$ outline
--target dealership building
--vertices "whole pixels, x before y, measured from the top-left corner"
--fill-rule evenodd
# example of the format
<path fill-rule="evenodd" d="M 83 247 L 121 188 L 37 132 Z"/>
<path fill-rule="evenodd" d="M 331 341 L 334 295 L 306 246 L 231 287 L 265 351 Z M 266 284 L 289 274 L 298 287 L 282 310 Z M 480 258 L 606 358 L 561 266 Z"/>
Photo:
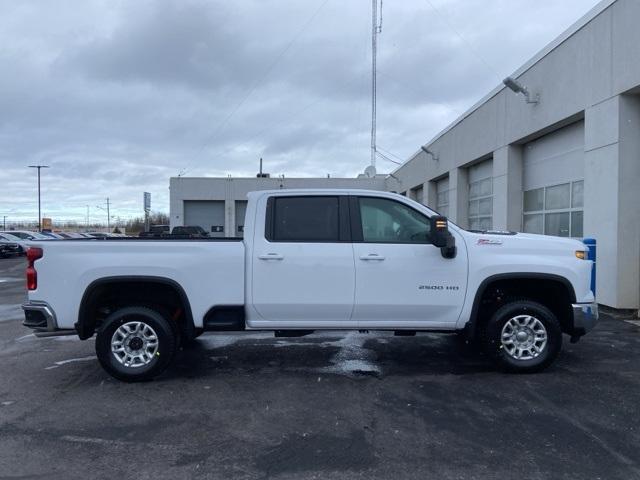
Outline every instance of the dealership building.
<path fill-rule="evenodd" d="M 218 235 L 235 236 L 241 232 L 247 191 L 277 188 L 361 188 L 396 191 L 434 208 L 464 228 L 510 230 L 578 238 L 591 237 L 597 239 L 597 297 L 600 304 L 623 309 L 640 309 L 640 31 L 637 27 L 640 11 L 639 0 L 604 0 L 513 74 L 511 87 L 501 84 L 426 144 L 416 146 L 416 153 L 389 175 L 361 176 L 352 179 L 320 178 L 293 179 L 269 178 L 171 178 L 171 225 L 200 225 Z"/>

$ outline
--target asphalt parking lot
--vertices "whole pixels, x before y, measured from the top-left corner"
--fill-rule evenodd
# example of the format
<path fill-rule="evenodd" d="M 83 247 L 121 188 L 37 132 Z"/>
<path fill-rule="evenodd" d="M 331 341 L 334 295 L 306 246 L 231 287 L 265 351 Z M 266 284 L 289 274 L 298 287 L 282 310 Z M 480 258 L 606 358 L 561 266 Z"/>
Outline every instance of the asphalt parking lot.
<path fill-rule="evenodd" d="M 23 259 L 0 259 L 0 478 L 121 478 L 364 479 L 640 479 L 640 326 L 605 316 L 596 330 L 576 345 L 566 344 L 559 361 L 545 373 L 533 375 L 507 375 L 493 371 L 488 361 L 449 335 L 424 335 L 403 339 L 386 334 L 332 333 L 292 339 L 277 339 L 265 333 L 245 336 L 206 335 L 180 354 L 174 367 L 153 383 L 123 384 L 106 375 L 95 360 L 93 340 L 82 342 L 73 337 L 37 339 L 22 326 L 19 305 L 24 298 Z"/>

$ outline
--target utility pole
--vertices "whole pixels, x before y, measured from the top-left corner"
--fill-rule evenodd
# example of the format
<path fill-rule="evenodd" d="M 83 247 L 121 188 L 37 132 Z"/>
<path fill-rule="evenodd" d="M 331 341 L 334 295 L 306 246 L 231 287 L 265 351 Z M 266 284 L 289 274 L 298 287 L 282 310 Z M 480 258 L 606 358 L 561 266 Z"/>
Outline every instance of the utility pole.
<path fill-rule="evenodd" d="M 39 233 L 42 230 L 41 225 L 41 168 L 51 168 L 46 165 L 30 165 L 29 168 L 36 168 L 37 170 L 38 193 L 38 229 Z"/>
<path fill-rule="evenodd" d="M 101 210 L 106 211 L 107 215 L 107 227 L 110 233 L 110 204 L 110 200 L 108 196 L 106 199 L 106 209 L 99 205 L 96 205 L 96 209 L 97 208 Z"/>
<path fill-rule="evenodd" d="M 86 205 L 87 210 L 86 221 L 86 231 L 90 230 L 89 229 L 90 217 L 90 206 L 88 205 Z"/>
<path fill-rule="evenodd" d="M 372 90 L 372 107 L 371 111 L 372 115 L 371 120 L 371 165 L 375 168 L 376 156 L 376 131 L 377 127 L 376 123 L 377 119 L 377 90 L 377 37 L 382 28 L 382 0 L 372 0 Z M 380 12 L 380 19 L 378 22 L 378 9 Z M 380 1 L 380 4 L 378 8 L 378 1 Z"/>
<path fill-rule="evenodd" d="M 6 231 L 6 220 L 7 216 L 5 215 L 3 215 L 3 231 Z"/>

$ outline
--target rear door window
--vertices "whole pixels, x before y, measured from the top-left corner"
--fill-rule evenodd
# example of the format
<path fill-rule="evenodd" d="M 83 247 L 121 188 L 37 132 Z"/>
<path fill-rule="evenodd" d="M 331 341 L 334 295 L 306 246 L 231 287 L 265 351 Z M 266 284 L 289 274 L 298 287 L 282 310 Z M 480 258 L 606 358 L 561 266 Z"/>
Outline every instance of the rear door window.
<path fill-rule="evenodd" d="M 267 231 L 267 238 L 272 241 L 283 242 L 340 242 L 340 203 L 337 196 L 314 196 L 312 197 L 273 197 L 272 225 L 271 231 Z"/>

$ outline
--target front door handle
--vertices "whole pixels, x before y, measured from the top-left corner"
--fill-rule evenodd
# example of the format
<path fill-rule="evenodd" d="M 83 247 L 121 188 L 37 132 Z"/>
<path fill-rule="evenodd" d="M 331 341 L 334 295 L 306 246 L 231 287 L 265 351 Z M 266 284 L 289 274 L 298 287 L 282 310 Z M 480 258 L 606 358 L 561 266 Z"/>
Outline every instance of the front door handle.
<path fill-rule="evenodd" d="M 280 254 L 274 253 L 270 253 L 266 254 L 260 255 L 257 257 L 262 260 L 283 260 L 284 256 Z"/>
<path fill-rule="evenodd" d="M 366 261 L 372 261 L 370 260 L 377 261 L 381 261 L 385 260 L 385 257 L 381 255 L 375 254 L 367 254 L 369 255 L 364 255 L 360 256 L 360 259 Z"/>

